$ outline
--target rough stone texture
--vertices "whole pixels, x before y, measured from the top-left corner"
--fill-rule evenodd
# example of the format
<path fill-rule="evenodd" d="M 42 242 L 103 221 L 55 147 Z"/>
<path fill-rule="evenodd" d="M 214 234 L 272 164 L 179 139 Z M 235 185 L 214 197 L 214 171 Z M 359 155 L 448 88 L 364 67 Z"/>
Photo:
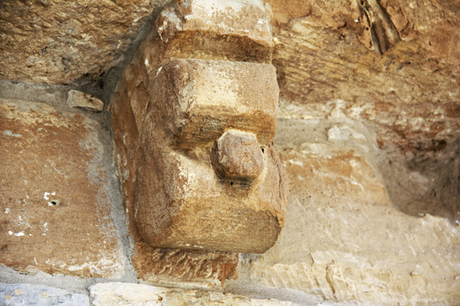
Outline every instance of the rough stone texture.
<path fill-rule="evenodd" d="M 143 19 L 152 13 L 155 6 L 166 2 L 151 0 L 121 1 L 73 1 L 50 0 L 42 1 L 34 0 L 28 1 L 10 0 L 0 2 L 0 52 L 2 56 L 0 63 L 0 78 L 15 80 L 19 79 L 36 82 L 57 83 L 69 83 L 82 77 L 97 77 L 122 58 L 122 53 L 132 41 L 143 23 Z"/>
<path fill-rule="evenodd" d="M 176 286 L 193 289 L 200 288 L 207 289 L 222 290 L 226 285 L 227 280 L 238 278 L 238 254 L 233 253 L 188 251 L 177 249 L 166 249 L 152 248 L 140 241 L 135 244 L 136 253 L 132 259 L 134 267 L 138 274 L 138 278 L 144 280 L 145 282 L 167 286 Z"/>
<path fill-rule="evenodd" d="M 178 1 L 162 11 L 156 22 L 159 37 L 163 42 L 167 51 L 165 55 L 171 57 L 189 57 L 205 59 L 217 59 L 237 61 L 250 61 L 270 63 L 273 49 L 273 39 L 270 29 L 269 21 L 262 1 L 243 1 L 227 0 L 223 1 L 207 0 L 189 0 L 185 1 Z"/>
<path fill-rule="evenodd" d="M 200 249 L 216 251 L 262 253 L 274 244 L 284 222 L 285 201 L 287 192 L 282 170 L 270 143 L 274 135 L 277 94 L 277 88 L 272 67 L 264 64 L 257 64 L 194 60 L 176 60 L 163 67 L 152 90 L 152 101 L 145 117 L 140 135 L 140 153 L 137 165 L 136 222 L 142 239 L 153 246 L 162 247 Z M 224 130 L 229 128 L 239 128 L 257 133 L 258 146 L 266 147 L 264 162 L 266 169 L 252 185 L 243 180 L 220 180 L 211 165 L 212 147 Z M 254 76 L 264 73 L 266 77 L 253 80 Z"/>
<path fill-rule="evenodd" d="M 110 215 L 111 207 L 105 171 L 102 161 L 103 149 L 99 141 L 97 132 L 98 124 L 82 115 L 59 112 L 45 104 L 14 100 L 0 100 L 0 158 L 2 165 L 0 172 L 0 222 L 2 231 L 0 235 L 0 260 L 2 264 L 23 271 L 41 270 L 50 273 L 70 274 L 85 277 L 120 277 L 124 270 L 121 243 Z"/>
<path fill-rule="evenodd" d="M 87 110 L 99 112 L 103 110 L 104 106 L 104 104 L 101 100 L 86 93 L 75 90 L 70 90 L 68 93 L 68 97 L 67 102 L 71 107 L 78 108 L 86 109 Z"/>
<path fill-rule="evenodd" d="M 383 181 L 369 164 L 367 156 L 372 149 L 366 140 L 368 135 L 357 132 L 357 126 L 337 126 L 328 122 L 320 124 L 302 120 L 281 120 L 276 140 L 279 145 L 280 157 L 288 173 L 290 188 L 290 196 L 285 226 L 281 235 L 274 247 L 262 255 L 243 255 L 240 272 L 240 279 L 264 286 L 296 290 L 312 295 L 317 301 L 351 302 L 375 305 L 458 305 L 460 297 L 460 230 L 445 219 L 428 215 L 413 217 L 400 212 L 393 206 L 386 193 Z M 296 140 L 303 129 L 311 133 Z M 346 140 L 338 140 L 338 130 L 342 130 L 341 136 Z M 248 290 L 235 290 L 239 293 L 248 294 Z M 285 135 L 294 136 L 288 140 Z"/>
<path fill-rule="evenodd" d="M 368 49 L 360 40 L 350 18 L 360 21 L 361 17 L 349 14 L 361 11 L 351 8 L 347 14 L 340 10 L 346 9 L 348 2 L 342 0 L 344 7 L 329 3 L 330 12 L 320 16 L 316 13 L 284 23 L 275 28 L 276 43 L 273 62 L 277 69 L 280 88 L 280 118 L 314 120 L 328 119 L 332 122 L 359 122 L 376 129 L 376 138 L 379 149 L 386 157 L 386 161 L 371 161 L 381 174 L 392 201 L 400 210 L 414 216 L 425 213 L 448 218 L 453 222 L 460 222 L 458 200 L 459 194 L 457 156 L 458 148 L 460 81 L 458 76 L 459 64 L 457 58 L 451 56 L 457 51 L 450 46 L 457 43 L 458 27 L 435 27 L 439 12 L 428 8 L 425 12 L 433 12 L 435 19 L 429 19 L 430 13 L 416 17 L 408 13 L 413 19 L 408 30 L 413 32 L 414 37 L 408 38 L 396 27 L 400 39 L 390 44 L 383 54 Z M 458 24 L 458 18 L 453 13 L 457 9 L 445 7 L 438 7 L 452 24 Z M 436 47 L 427 47 L 425 35 L 445 37 Z M 425 2 L 401 3 L 401 7 L 409 5 L 408 12 L 420 12 L 418 5 L 429 5 Z M 421 29 L 425 25 L 434 32 L 428 34 Z M 440 43 L 446 48 L 444 53 L 439 51 Z M 381 0 L 381 8 L 390 3 Z M 420 179 L 410 173 L 422 173 Z M 432 6 L 440 6 L 433 0 Z M 314 2 L 320 6 L 324 2 Z"/>
<path fill-rule="evenodd" d="M 265 146 L 271 142 L 275 134 L 279 92 L 276 80 L 276 72 L 272 65 L 252 63 L 207 60 L 185 59 L 178 59 L 170 62 L 163 66 L 159 72 L 151 91 L 151 105 L 149 111 L 154 110 L 163 114 L 163 120 L 158 123 L 163 124 L 167 133 L 172 133 L 174 138 L 172 145 L 176 148 L 187 150 L 187 146 L 191 147 L 206 144 L 218 138 L 228 129 L 232 128 L 254 133 L 260 145 Z M 136 123 L 147 125 L 146 119 L 149 115 L 147 114 Z M 142 113 L 140 109 L 135 113 Z"/>
<path fill-rule="evenodd" d="M 353 120 L 368 120 L 380 129 L 376 137 L 380 147 L 394 143 L 403 153 L 429 150 L 432 145 L 431 140 L 438 142 L 445 139 L 450 143 L 456 136 L 454 129 L 458 126 L 458 122 L 455 104 L 460 97 L 459 85 L 452 76 L 452 66 L 438 64 L 426 58 L 426 52 L 415 44 L 402 42 L 382 56 L 368 51 L 354 38 L 350 36 L 339 39 L 334 32 L 311 26 L 304 19 L 295 23 L 291 30 L 281 30 L 278 40 L 276 65 L 278 70 L 283 106 L 280 110 L 280 115 L 284 118 L 316 119 L 320 118 L 341 119 L 347 117 Z M 307 37 L 309 42 L 307 46 L 302 43 Z M 334 78 L 327 77 L 333 73 Z M 309 65 L 297 63 L 313 63 Z"/>
<path fill-rule="evenodd" d="M 221 136 L 217 142 L 217 152 L 216 157 L 217 161 L 217 165 L 214 165 L 216 171 L 219 176 L 223 178 L 231 178 L 248 180 L 252 180 L 258 177 L 261 173 L 263 171 L 264 165 L 263 149 L 261 149 L 255 134 L 240 131 L 231 129 L 233 130 L 228 130 Z"/>
<path fill-rule="evenodd" d="M 415 43 L 427 52 L 427 59 L 431 58 L 437 61 L 450 63 L 456 66 L 454 76 L 458 78 L 460 74 L 458 67 L 460 60 L 458 43 L 459 44 L 460 30 L 458 26 L 460 20 L 458 0 L 439 1 L 435 0 L 407 1 L 397 0 L 369 0 L 361 1 L 339 0 L 334 2 L 319 0 L 302 0 L 298 1 L 290 0 L 265 0 L 270 7 L 272 21 L 276 26 L 275 30 L 292 26 L 290 22 L 297 19 L 294 23 L 302 19 L 307 20 L 309 24 L 319 28 L 333 29 L 339 37 L 350 36 L 357 37 L 364 46 L 378 53 L 384 53 L 392 48 L 401 41 Z"/>
<path fill-rule="evenodd" d="M 256 253 L 263 252 L 274 244 L 284 222 L 286 191 L 282 170 L 270 142 L 274 136 L 278 93 L 273 67 L 265 64 L 244 63 L 183 59 L 170 62 L 162 68 L 151 91 L 152 99 L 142 123 L 139 139 L 140 154 L 137 161 L 136 188 L 136 206 L 134 212 L 139 233 L 145 242 L 157 247 L 184 248 L 218 251 Z M 264 160 L 266 169 L 253 184 L 233 179 L 229 181 L 219 180 L 211 165 L 213 144 L 227 128 L 237 128 L 256 133 L 260 146 L 267 149 Z"/>
<path fill-rule="evenodd" d="M 293 303 L 274 300 L 250 299 L 244 296 L 229 294 L 223 294 L 219 292 L 212 292 L 192 290 L 187 290 L 148 286 L 140 284 L 114 283 L 101 283 L 90 287 L 91 296 L 94 298 L 93 305 L 97 306 L 126 305 L 137 305 L 141 306 L 154 305 L 211 305 L 246 305 L 251 306 L 274 305 L 295 305 Z"/>
<path fill-rule="evenodd" d="M 0 305 L 22 305 L 26 306 L 31 305 L 39 305 L 48 306 L 62 304 L 60 305 L 77 306 L 89 306 L 90 304 L 88 295 L 73 293 L 69 291 L 42 285 L 18 284 L 6 284 L 0 283 Z"/>
<path fill-rule="evenodd" d="M 460 51 L 459 1 L 345 0 L 267 0 L 264 5 L 255 1 L 232 1 L 234 10 L 214 1 L 184 1 L 186 8 L 174 3 L 157 19 L 157 26 L 123 74 L 124 84 L 117 89 L 117 99 L 131 103 L 112 104 L 112 112 L 120 114 L 114 122 L 118 162 L 130 232 L 135 240 L 133 263 L 142 280 L 173 286 L 220 288 L 226 283 L 237 292 L 253 295 L 275 296 L 292 292 L 300 303 L 386 305 L 458 305 L 458 256 L 459 190 L 459 117 Z M 153 249 L 140 242 L 133 217 L 134 201 L 129 195 L 134 193 L 135 163 L 138 134 L 150 99 L 147 89 L 152 87 L 157 73 L 171 58 L 185 58 L 210 60 L 239 60 L 268 63 L 271 57 L 277 70 L 281 99 L 277 144 L 290 174 L 292 194 L 285 227 L 278 244 L 265 255 L 243 255 L 238 280 L 228 280 L 236 275 L 236 254 Z M 134 5 L 109 17 L 104 7 L 114 5 L 100 1 L 83 3 L 49 1 L 22 3 L 4 0 L 0 5 L 0 29 L 1 77 L 36 81 L 67 82 L 80 78 L 88 71 L 90 77 L 100 74 L 126 47 L 117 48 L 116 39 L 128 31 L 125 20 L 136 20 L 131 14 Z M 73 4 L 75 9 L 60 25 L 44 28 L 40 23 L 49 12 L 52 19 Z M 83 5 L 101 12 L 88 22 L 81 20 Z M 19 132 L 10 129 L 4 136 L 14 140 Z M 53 91 L 40 94 L 40 99 L 49 101 Z M 84 29 L 80 37 L 70 33 L 73 29 Z M 303 302 L 301 293 L 311 297 L 310 302 Z M 40 40 L 48 34 L 53 41 Z M 36 8 L 51 3 L 45 10 Z M 83 25 L 73 26 L 74 19 Z M 113 41 L 111 30 L 116 29 Z M 267 13 L 271 18 L 271 30 Z"/>
<path fill-rule="evenodd" d="M 171 87 L 181 91 L 178 104 L 174 106 L 176 113 L 169 113 L 175 119 L 168 122 L 175 137 L 173 152 L 168 147 L 172 144 L 166 138 L 157 140 L 163 145 L 154 145 L 147 137 L 152 130 L 151 125 L 160 118 L 151 110 L 161 104 L 149 103 L 153 98 L 158 99 L 159 95 L 150 95 L 157 76 L 170 76 L 163 71 L 174 70 L 171 58 L 183 57 L 208 59 L 228 59 L 231 54 L 236 54 L 233 48 L 240 48 L 239 55 L 230 59 L 243 59 L 254 62 L 267 62 L 273 44 L 268 31 L 268 20 L 260 4 L 255 5 L 233 1 L 226 1 L 223 9 L 221 3 L 215 3 L 216 15 L 223 20 L 218 27 L 211 26 L 202 36 L 196 34 L 211 16 L 197 9 L 203 3 L 199 1 L 184 2 L 184 7 L 175 4 L 157 19 L 161 35 L 154 31 L 142 45 L 131 63 L 124 72 L 112 100 L 111 110 L 113 114 L 118 166 L 129 230 L 136 240 L 133 264 L 140 277 L 146 281 L 163 284 L 178 282 L 183 286 L 192 286 L 222 288 L 227 278 L 236 278 L 237 254 L 158 250 L 150 247 L 141 241 L 135 219 L 136 201 L 136 173 L 140 173 L 149 180 L 161 182 L 147 177 L 147 173 L 157 174 L 162 172 L 144 167 L 140 172 L 137 161 L 145 156 L 139 155 L 138 146 L 144 147 L 147 153 L 169 150 L 171 154 L 214 179 L 216 175 L 210 166 L 211 143 L 225 132 L 225 126 L 216 120 L 205 120 L 203 113 L 213 116 L 209 108 L 214 107 L 235 120 L 224 124 L 234 124 L 236 128 L 252 130 L 262 137 L 258 139 L 273 155 L 273 147 L 268 148 L 275 130 L 276 98 L 263 103 L 253 98 L 257 93 L 269 97 L 272 90 L 274 98 L 278 95 L 273 67 L 245 63 L 190 61 L 177 61 L 182 67 L 191 68 L 181 75 L 181 69 L 176 70 L 177 79 L 173 74 L 170 80 L 178 84 Z M 234 96 L 241 91 L 249 99 L 255 101 L 253 109 L 266 114 L 267 120 L 272 120 L 263 129 L 246 124 L 242 125 L 232 113 L 241 114 L 246 110 L 234 103 L 229 110 L 217 105 L 215 97 L 225 98 Z M 243 77 L 241 69 L 250 73 L 245 78 L 258 85 L 253 88 L 266 87 L 268 93 L 247 91 L 244 82 L 239 83 L 226 76 L 227 71 L 234 79 Z M 199 124 L 187 124 L 188 115 L 200 120 L 210 137 L 200 138 L 203 134 L 199 129 L 192 133 Z M 251 33 L 241 30 L 239 23 L 254 23 L 255 16 L 260 25 Z M 183 242 L 180 247 L 200 249 L 211 246 L 203 245 L 208 239 L 191 243 Z M 192 144 L 207 145 L 202 148 L 180 148 L 185 139 Z M 171 22 L 176 13 L 189 16 L 178 23 Z M 145 264 L 145 258 L 159 258 L 160 264 Z M 246 11 L 248 15 L 238 15 L 239 22 L 228 22 L 237 15 L 236 11 Z M 156 217 L 145 222 L 150 226 L 153 219 L 158 223 L 165 219 Z M 206 92 L 210 87 L 203 86 L 203 82 L 208 82 L 216 92 Z M 211 216 L 203 214 L 202 219 L 209 224 Z M 164 165 L 160 162 L 149 164 L 159 169 Z M 273 240 L 278 234 L 274 232 L 269 240 Z M 163 263 L 172 269 L 161 269 Z M 144 121 L 148 110 L 150 120 Z M 152 190 L 143 191 L 146 197 Z M 139 142 L 142 136 L 146 145 Z M 264 72 L 263 78 L 256 73 Z M 184 275 L 183 271 L 194 271 Z M 205 157 L 207 161 L 197 162 Z M 198 172 L 196 178 L 203 178 Z M 229 49 L 230 41 L 234 47 Z M 230 246 L 224 250 L 233 250 Z M 261 122 L 249 121 L 257 124 Z M 164 184 L 168 188 L 173 186 Z"/>

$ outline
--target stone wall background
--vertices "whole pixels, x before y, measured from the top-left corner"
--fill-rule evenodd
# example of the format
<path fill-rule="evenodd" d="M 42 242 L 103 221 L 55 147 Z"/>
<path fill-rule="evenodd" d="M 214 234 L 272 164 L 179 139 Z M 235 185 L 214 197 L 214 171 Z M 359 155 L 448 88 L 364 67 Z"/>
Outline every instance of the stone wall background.
<path fill-rule="evenodd" d="M 282 1 L 270 0 L 262 4 L 270 17 L 274 43 L 273 63 L 277 69 L 281 93 L 275 144 L 290 178 L 290 194 L 286 224 L 278 243 L 264 255 L 239 254 L 238 278 L 228 280 L 223 291 L 256 299 L 273 298 L 303 305 L 434 305 L 460 305 L 459 167 L 460 39 L 460 1 L 411 1 Z M 105 282 L 139 283 L 139 274 L 131 263 L 132 243 L 127 233 L 119 185 L 116 177 L 109 105 L 111 96 L 122 71 L 131 60 L 138 46 L 155 29 L 153 23 L 165 2 L 67 2 L 49 1 L 3 1 L 0 8 L 0 98 L 44 103 L 54 108 L 58 114 L 80 114 L 99 123 L 96 131 L 103 150 L 101 164 L 105 169 L 110 197 L 110 218 L 115 226 L 120 245 L 111 251 L 123 253 L 123 267 L 116 276 L 88 274 L 77 276 L 63 270 L 45 270 L 30 265 L 22 268 L 0 267 L 0 282 L 6 284 L 24 284 L 21 290 L 34 296 L 45 291 L 60 297 L 69 292 L 75 295 L 76 303 L 103 303 L 100 299 L 105 295 L 109 301 L 124 289 L 135 293 L 116 299 L 125 303 L 167 303 L 168 289 L 134 289 L 112 284 L 98 292 Z M 96 113 L 69 107 L 66 101 L 70 89 L 77 89 L 99 98 L 105 103 L 104 112 Z M 182 296 L 182 303 L 198 298 L 209 304 L 221 300 L 201 291 L 184 293 L 178 289 L 169 300 Z M 28 294 L 12 294 L 19 288 L 2 285 L 0 297 L 26 298 Z M 64 289 L 66 293 L 30 287 L 35 284 Z M 8 236 L 7 223 L 1 223 L 2 248 Z M 178 281 L 167 286 L 190 289 L 190 282 Z M 172 253 L 169 257 L 172 267 L 182 260 Z"/>

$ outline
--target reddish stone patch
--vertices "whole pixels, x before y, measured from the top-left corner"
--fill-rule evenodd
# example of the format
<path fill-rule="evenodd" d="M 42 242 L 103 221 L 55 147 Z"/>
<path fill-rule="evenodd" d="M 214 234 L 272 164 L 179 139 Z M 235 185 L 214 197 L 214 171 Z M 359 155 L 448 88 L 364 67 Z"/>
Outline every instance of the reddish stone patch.
<path fill-rule="evenodd" d="M 96 123 L 79 114 L 59 113 L 48 105 L 21 101 L 0 100 L 0 159 L 2 163 L 0 170 L 0 263 L 20 271 L 37 269 L 50 273 L 56 272 L 87 277 L 120 277 L 123 272 L 123 256 L 120 240 L 110 216 L 110 199 L 107 187 L 107 178 L 102 161 L 102 147 L 97 138 Z"/>

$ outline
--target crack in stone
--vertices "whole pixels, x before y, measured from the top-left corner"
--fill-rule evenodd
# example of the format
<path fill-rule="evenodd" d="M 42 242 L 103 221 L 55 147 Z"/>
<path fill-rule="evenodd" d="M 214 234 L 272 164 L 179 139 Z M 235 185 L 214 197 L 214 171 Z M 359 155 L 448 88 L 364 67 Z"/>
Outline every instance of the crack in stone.
<path fill-rule="evenodd" d="M 395 26 L 386 10 L 382 7 L 379 0 L 360 0 L 359 3 L 362 10 L 365 15 L 366 15 L 369 22 L 369 30 L 371 34 L 372 40 L 373 45 L 376 52 L 381 55 L 389 50 L 391 46 L 392 46 L 400 40 L 399 35 L 397 31 Z"/>

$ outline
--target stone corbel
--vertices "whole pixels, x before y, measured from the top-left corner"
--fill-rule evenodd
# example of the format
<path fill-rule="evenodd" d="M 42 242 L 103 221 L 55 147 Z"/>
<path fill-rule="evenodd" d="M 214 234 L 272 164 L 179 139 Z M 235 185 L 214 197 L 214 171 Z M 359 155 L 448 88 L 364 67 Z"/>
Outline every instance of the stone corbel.
<path fill-rule="evenodd" d="M 130 220 L 135 223 L 141 239 L 152 247 L 250 253 L 263 253 L 274 245 L 284 224 L 288 190 L 285 172 L 273 147 L 279 92 L 274 65 L 270 64 L 273 45 L 268 20 L 261 4 L 255 1 L 253 5 L 236 1 L 216 1 L 213 12 L 209 12 L 209 0 L 179 1 L 162 12 L 157 21 L 158 33 L 153 49 L 162 51 L 153 61 L 151 52 L 144 51 L 145 59 L 137 58 L 145 72 L 131 68 L 126 83 L 119 85 L 114 101 L 114 126 L 121 131 L 131 124 L 131 143 L 124 138 L 117 141 L 122 173 L 131 172 L 122 181 L 126 196 L 133 202 L 133 214 Z M 138 79 L 143 75 L 148 75 L 142 86 Z M 122 108 L 127 118 L 122 120 Z M 126 153 L 131 151 L 129 163 Z"/>

